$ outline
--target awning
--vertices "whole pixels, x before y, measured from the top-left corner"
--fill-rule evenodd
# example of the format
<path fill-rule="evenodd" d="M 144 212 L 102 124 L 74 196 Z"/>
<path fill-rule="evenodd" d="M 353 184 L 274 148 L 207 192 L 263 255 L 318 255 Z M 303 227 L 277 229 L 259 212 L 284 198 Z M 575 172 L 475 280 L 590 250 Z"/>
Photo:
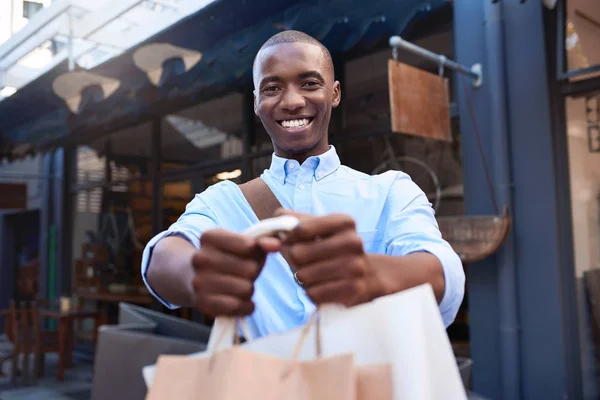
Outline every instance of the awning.
<path fill-rule="evenodd" d="M 448 0 L 330 0 L 296 1 L 264 0 L 260 1 L 240 0 L 219 0 L 115 58 L 89 71 L 103 77 L 118 79 L 122 84 L 108 99 L 89 105 L 81 114 L 72 114 L 63 100 L 52 91 L 52 84 L 56 78 L 67 71 L 66 63 L 59 65 L 0 103 L 0 157 L 19 156 L 30 150 L 43 150 L 56 144 L 56 140 L 72 134 L 93 130 L 114 131 L 137 121 L 141 121 L 158 112 L 164 112 L 165 108 L 196 102 L 230 92 L 250 83 L 252 62 L 259 47 L 272 35 L 283 29 L 294 29 L 303 31 L 322 41 L 334 55 L 349 52 L 359 54 L 385 42 L 394 34 L 402 34 L 411 23 L 443 6 L 449 6 Z M 202 53 L 202 59 L 186 72 L 172 76 L 163 87 L 154 87 L 145 73 L 134 64 L 133 55 L 137 49 L 151 43 L 164 43 Z M 17 155 L 13 153 L 16 147 L 20 148 Z"/>

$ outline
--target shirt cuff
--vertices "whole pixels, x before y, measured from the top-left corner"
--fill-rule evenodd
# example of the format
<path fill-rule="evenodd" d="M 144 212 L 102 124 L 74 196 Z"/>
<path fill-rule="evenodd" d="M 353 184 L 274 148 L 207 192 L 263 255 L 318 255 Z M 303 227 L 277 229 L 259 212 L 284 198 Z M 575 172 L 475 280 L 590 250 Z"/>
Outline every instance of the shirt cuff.
<path fill-rule="evenodd" d="M 410 251 L 408 254 L 418 252 L 426 252 L 436 256 L 442 265 L 445 281 L 444 295 L 439 305 L 441 315 L 446 328 L 451 325 L 454 321 L 464 297 L 465 283 L 465 275 L 461 260 L 451 247 L 447 245 L 432 243 L 425 243 Z M 400 255 L 395 253 L 391 255 Z"/>
<path fill-rule="evenodd" d="M 147 273 L 154 248 L 159 241 L 166 237 L 175 236 L 181 237 L 187 240 L 198 249 L 200 244 L 199 238 L 196 238 L 182 231 L 164 231 L 150 240 L 146 246 L 143 252 L 141 270 L 142 279 L 151 294 L 163 304 L 163 305 L 172 310 L 180 308 L 180 306 L 170 303 L 165 300 L 159 295 L 156 293 L 147 280 Z"/>

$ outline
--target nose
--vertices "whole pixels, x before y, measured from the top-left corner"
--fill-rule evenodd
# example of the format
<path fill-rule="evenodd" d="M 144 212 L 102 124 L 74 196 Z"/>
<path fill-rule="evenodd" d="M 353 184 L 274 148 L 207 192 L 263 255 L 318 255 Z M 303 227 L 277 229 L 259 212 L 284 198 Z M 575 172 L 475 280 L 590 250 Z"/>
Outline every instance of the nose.
<path fill-rule="evenodd" d="M 301 108 L 305 106 L 305 100 L 303 96 L 295 89 L 291 88 L 284 91 L 280 104 L 282 108 L 288 111 L 294 111 Z"/>

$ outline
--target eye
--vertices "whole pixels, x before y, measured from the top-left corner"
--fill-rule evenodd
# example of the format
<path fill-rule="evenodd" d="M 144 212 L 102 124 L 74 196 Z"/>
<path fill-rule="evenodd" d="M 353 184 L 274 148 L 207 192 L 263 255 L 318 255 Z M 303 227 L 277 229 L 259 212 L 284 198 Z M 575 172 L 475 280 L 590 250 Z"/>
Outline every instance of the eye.
<path fill-rule="evenodd" d="M 279 90 L 280 89 L 276 86 L 273 85 L 265 87 L 261 90 L 264 93 L 273 93 Z"/>
<path fill-rule="evenodd" d="M 321 85 L 320 82 L 316 81 L 307 81 L 301 86 L 304 88 L 311 89 L 315 89 L 319 87 Z"/>

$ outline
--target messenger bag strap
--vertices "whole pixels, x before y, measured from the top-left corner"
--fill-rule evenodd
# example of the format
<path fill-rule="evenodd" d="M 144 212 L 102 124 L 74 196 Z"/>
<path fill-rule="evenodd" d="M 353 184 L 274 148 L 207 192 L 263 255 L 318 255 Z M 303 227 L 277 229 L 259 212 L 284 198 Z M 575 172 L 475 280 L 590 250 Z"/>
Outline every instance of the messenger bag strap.
<path fill-rule="evenodd" d="M 266 182 L 259 177 L 239 185 L 241 191 L 259 220 L 267 219 L 273 217 L 276 210 L 282 207 L 281 204 L 266 183 Z"/>
<path fill-rule="evenodd" d="M 272 191 L 264 181 L 259 177 L 238 186 L 259 220 L 262 220 L 273 217 L 276 210 L 282 206 Z M 281 254 L 294 273 L 294 279 L 300 286 L 302 285 L 297 276 L 287 253 L 283 252 Z"/>

